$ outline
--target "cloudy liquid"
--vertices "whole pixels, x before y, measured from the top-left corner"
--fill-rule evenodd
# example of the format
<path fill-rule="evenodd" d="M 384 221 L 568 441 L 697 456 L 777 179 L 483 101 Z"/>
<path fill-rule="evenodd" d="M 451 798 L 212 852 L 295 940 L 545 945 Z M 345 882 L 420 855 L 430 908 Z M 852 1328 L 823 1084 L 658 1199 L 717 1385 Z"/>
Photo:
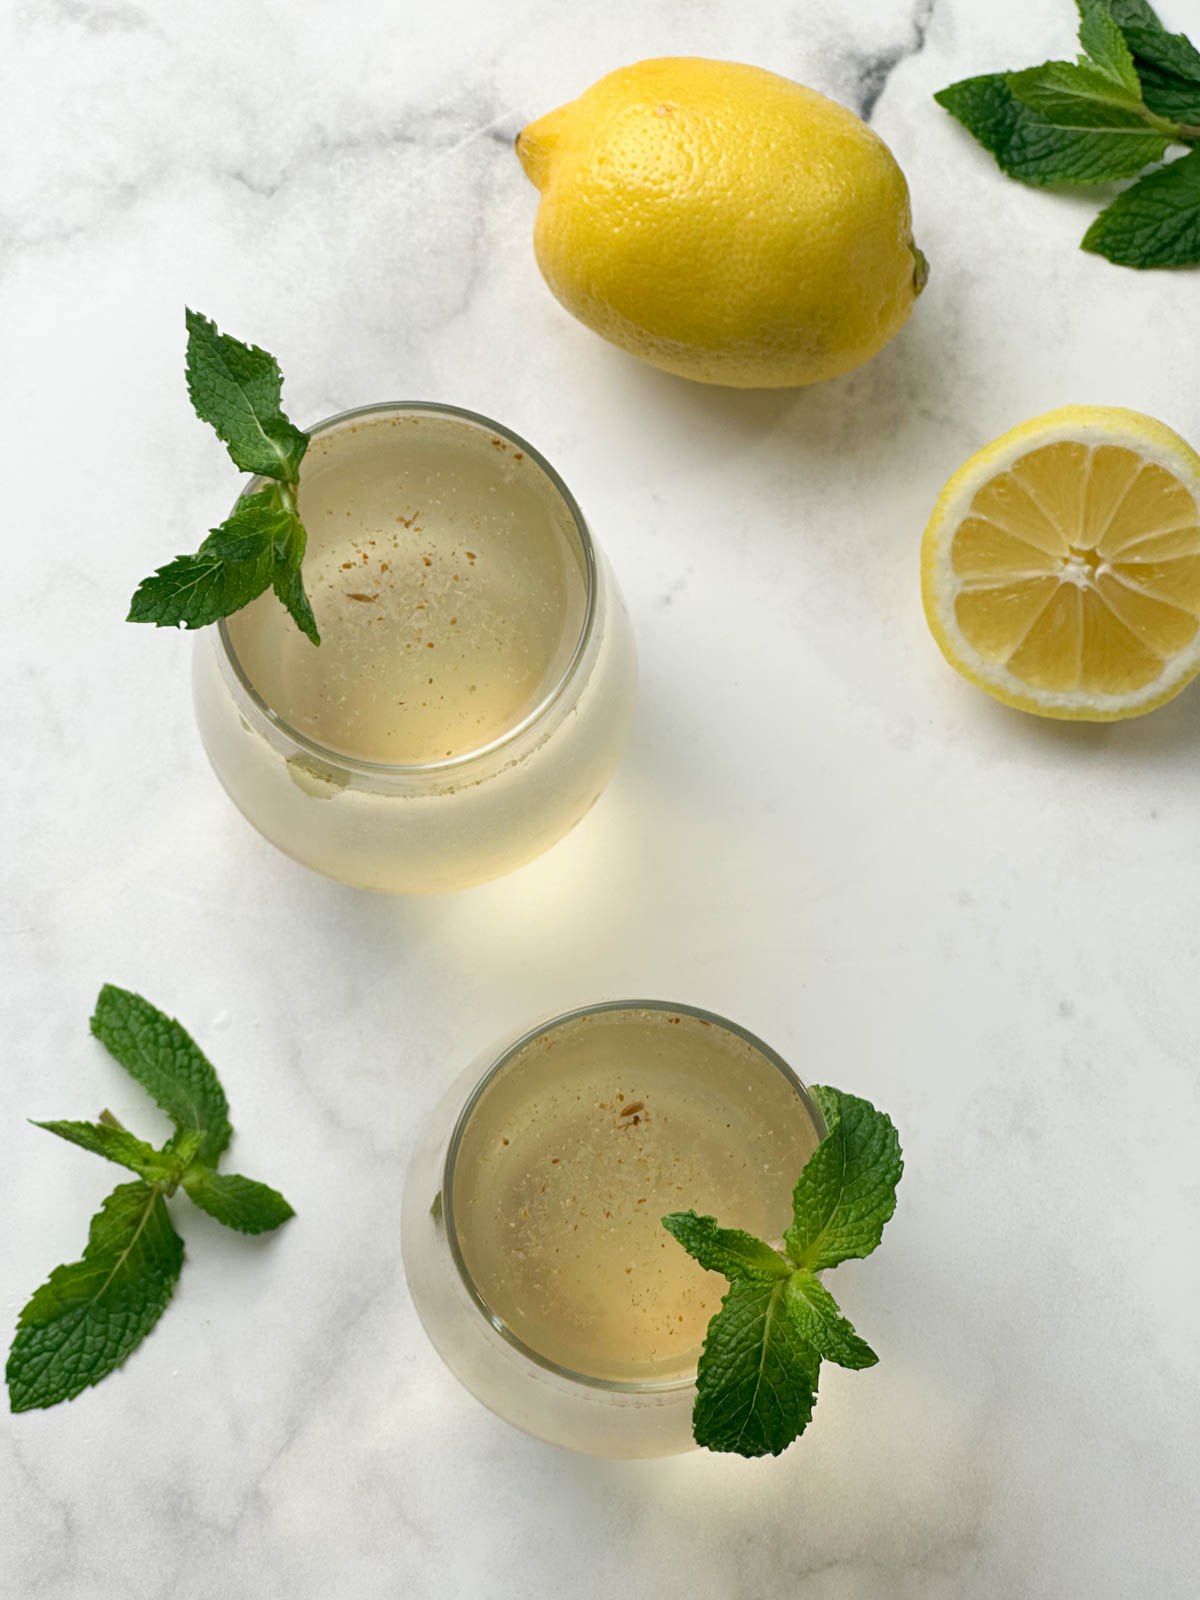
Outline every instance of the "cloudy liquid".
<path fill-rule="evenodd" d="M 480 749 L 521 723 L 555 686 L 572 659 L 586 615 L 586 581 L 580 544 L 568 508 L 546 473 L 514 443 L 451 416 L 411 413 L 362 418 L 314 436 L 301 466 L 299 508 L 309 539 L 302 572 L 323 642 L 316 649 L 303 637 L 270 591 L 229 620 L 230 639 L 249 681 L 278 717 L 319 745 L 360 760 L 405 765 L 444 761 Z"/>
<path fill-rule="evenodd" d="M 742 1036 L 688 1014 L 648 1009 L 597 1012 L 559 1024 L 531 1041 L 496 1074 L 469 1116 L 456 1157 L 451 1189 L 452 1224 L 467 1273 L 489 1310 L 529 1348 L 562 1368 L 611 1382 L 665 1382 L 693 1375 L 708 1322 L 727 1288 L 726 1280 L 701 1268 L 660 1225 L 668 1212 L 693 1209 L 777 1243 L 791 1218 L 791 1188 L 819 1139 L 804 1101 L 778 1067 Z"/>

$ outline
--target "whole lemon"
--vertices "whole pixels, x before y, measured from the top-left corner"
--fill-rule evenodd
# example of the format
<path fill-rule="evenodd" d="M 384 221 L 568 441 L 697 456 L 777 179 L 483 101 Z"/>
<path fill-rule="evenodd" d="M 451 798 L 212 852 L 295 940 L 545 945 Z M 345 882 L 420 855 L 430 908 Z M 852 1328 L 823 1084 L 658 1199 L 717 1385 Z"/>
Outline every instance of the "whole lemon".
<path fill-rule="evenodd" d="M 906 321 L 928 270 L 913 242 L 907 182 L 886 145 L 853 112 L 782 76 L 752 66 L 700 58 L 659 58 L 614 71 L 575 100 L 525 127 L 516 144 L 524 169 L 541 194 L 534 239 L 538 264 L 552 292 L 568 310 L 603 337 L 660 368 L 697 381 L 741 387 L 806 385 L 844 373 L 873 357 Z"/>

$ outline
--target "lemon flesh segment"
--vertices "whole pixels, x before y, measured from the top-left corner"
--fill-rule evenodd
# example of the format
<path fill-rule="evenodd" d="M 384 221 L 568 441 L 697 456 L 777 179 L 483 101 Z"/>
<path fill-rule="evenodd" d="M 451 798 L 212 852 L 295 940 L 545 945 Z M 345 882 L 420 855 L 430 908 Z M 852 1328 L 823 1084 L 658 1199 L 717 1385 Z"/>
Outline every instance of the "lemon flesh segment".
<path fill-rule="evenodd" d="M 980 687 L 1020 709 L 1057 717 L 1104 721 L 1139 714 L 1171 698 L 1200 668 L 1200 458 L 1175 434 L 1150 418 L 1112 408 L 1072 407 L 1025 424 L 978 454 L 948 483 L 924 538 L 923 585 L 926 614 L 949 662 Z"/>

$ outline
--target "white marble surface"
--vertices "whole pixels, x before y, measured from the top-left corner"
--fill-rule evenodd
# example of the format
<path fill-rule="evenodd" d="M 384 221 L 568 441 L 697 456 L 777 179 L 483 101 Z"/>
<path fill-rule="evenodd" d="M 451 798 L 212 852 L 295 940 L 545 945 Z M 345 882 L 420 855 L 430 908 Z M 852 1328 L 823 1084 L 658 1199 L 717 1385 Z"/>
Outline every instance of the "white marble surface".
<path fill-rule="evenodd" d="M 1010 186 L 929 98 L 947 80 L 1069 49 L 1069 0 L 854 0 L 386 4 L 383 0 L 39 0 L 6 8 L 0 41 L 4 149 L 0 284 L 6 458 L 4 1031 L 1 1312 L 6 1326 L 53 1263 L 74 1256 L 114 1173 L 21 1120 L 113 1110 L 151 1128 L 157 1115 L 86 1033 L 101 981 L 135 986 L 191 1024 L 224 1073 L 238 1130 L 231 1165 L 280 1184 L 300 1217 L 265 1243 L 235 1238 L 177 1200 L 189 1257 L 174 1305 L 124 1371 L 68 1406 L 0 1421 L 0 1593 L 53 1600 L 681 1595 L 694 1600 L 1190 1600 L 1197 1590 L 1199 987 L 1196 936 L 1200 690 L 1141 722 L 1101 729 L 1043 725 L 989 703 L 944 667 L 919 612 L 916 546 L 937 488 L 968 451 L 1017 420 L 1072 398 L 1142 407 L 1196 437 L 1196 275 L 1130 275 L 1074 249 L 1094 202 Z M 298 421 L 380 398 L 437 397 L 495 414 L 532 438 L 564 472 L 620 573 L 640 637 L 643 677 L 636 737 L 619 779 L 573 837 L 513 878 L 457 897 L 395 902 L 338 888 L 279 858 L 230 808 L 207 770 L 190 718 L 187 641 L 121 622 L 133 581 L 225 513 L 232 469 L 188 408 L 182 378 L 184 301 L 279 354 Z M 894 1112 L 909 1166 L 885 1249 L 843 1287 L 882 1363 L 867 1375 L 830 1373 L 810 1436 L 778 1462 L 693 1456 L 628 1466 L 566 1456 L 509 1431 L 455 1385 L 416 1325 L 401 1276 L 397 1204 L 412 1134 L 447 1079 L 494 1035 L 549 1009 L 634 990 L 693 1000 L 745 1020 L 813 1076 L 860 1090 Z M 907 172 L 932 279 L 910 326 L 867 370 L 807 393 L 708 392 L 644 369 L 567 318 L 539 281 L 529 242 L 536 200 L 510 149 L 518 127 L 618 64 L 660 52 L 723 55 L 773 67 L 870 111 Z M 1195 5 L 1162 0 L 1168 21 L 1196 26 Z"/>

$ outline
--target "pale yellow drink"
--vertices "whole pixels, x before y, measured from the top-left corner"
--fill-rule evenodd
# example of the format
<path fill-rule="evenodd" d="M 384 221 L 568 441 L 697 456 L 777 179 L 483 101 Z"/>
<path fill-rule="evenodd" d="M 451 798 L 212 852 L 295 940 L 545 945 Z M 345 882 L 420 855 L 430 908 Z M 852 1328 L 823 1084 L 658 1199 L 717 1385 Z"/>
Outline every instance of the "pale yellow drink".
<path fill-rule="evenodd" d="M 574 1016 L 537 1035 L 494 1073 L 467 1117 L 451 1161 L 447 1229 L 469 1284 L 490 1315 L 539 1359 L 587 1378 L 614 1383 L 664 1383 L 693 1376 L 707 1325 L 728 1285 L 700 1267 L 660 1225 L 664 1213 L 691 1209 L 777 1242 L 791 1219 L 791 1188 L 819 1139 L 813 1111 L 792 1077 L 755 1042 L 728 1027 L 684 1011 L 625 1008 Z"/>
<path fill-rule="evenodd" d="M 569 506 L 540 466 L 508 440 L 453 417 L 417 413 L 369 418 L 315 437 L 303 461 L 298 507 L 308 535 L 303 574 L 323 642 L 314 650 L 270 592 L 231 619 L 228 632 L 243 667 L 262 698 L 293 728 L 333 751 L 372 762 L 415 764 L 444 761 L 487 746 L 530 714 L 565 670 L 578 643 L 586 608 L 586 573 Z"/>
<path fill-rule="evenodd" d="M 510 870 L 543 851 L 583 816 L 612 776 L 631 723 L 635 669 L 632 637 L 619 594 L 564 484 L 527 444 L 485 420 L 439 407 L 402 406 L 351 413 L 316 429 L 300 470 L 299 508 L 309 536 L 303 573 L 322 638 L 318 649 L 302 636 L 271 592 L 202 638 L 195 661 L 197 719 L 213 766 L 239 808 L 269 840 L 306 865 L 353 884 L 401 893 L 462 888 Z"/>

